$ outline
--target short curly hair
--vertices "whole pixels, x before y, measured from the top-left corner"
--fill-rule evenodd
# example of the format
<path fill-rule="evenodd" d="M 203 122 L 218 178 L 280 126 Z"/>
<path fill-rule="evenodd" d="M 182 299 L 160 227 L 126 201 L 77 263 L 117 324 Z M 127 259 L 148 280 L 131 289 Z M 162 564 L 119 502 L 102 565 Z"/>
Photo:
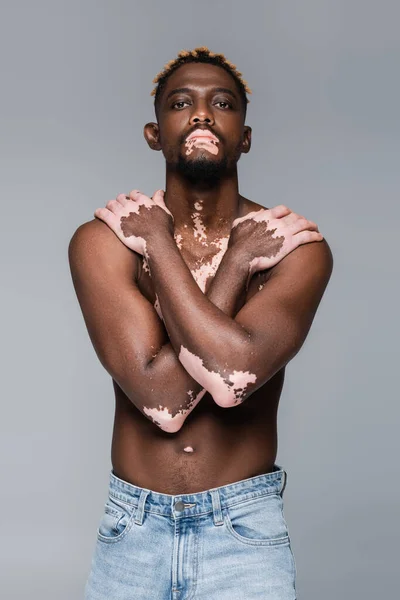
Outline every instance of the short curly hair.
<path fill-rule="evenodd" d="M 247 83 L 242 77 L 242 73 L 237 70 L 235 65 L 228 61 L 223 54 L 219 54 L 212 52 L 205 46 L 197 47 L 192 50 L 181 50 L 175 59 L 171 60 L 165 65 L 163 70 L 159 72 L 153 80 L 157 85 L 152 91 L 150 95 L 155 96 L 154 101 L 154 105 L 156 112 L 161 94 L 165 86 L 169 76 L 178 68 L 183 65 L 192 62 L 197 62 L 213 64 L 221 67 L 231 74 L 236 82 L 239 89 L 242 101 L 244 113 L 246 116 L 247 104 L 251 101 L 247 98 L 246 93 L 252 94 L 252 92 Z"/>

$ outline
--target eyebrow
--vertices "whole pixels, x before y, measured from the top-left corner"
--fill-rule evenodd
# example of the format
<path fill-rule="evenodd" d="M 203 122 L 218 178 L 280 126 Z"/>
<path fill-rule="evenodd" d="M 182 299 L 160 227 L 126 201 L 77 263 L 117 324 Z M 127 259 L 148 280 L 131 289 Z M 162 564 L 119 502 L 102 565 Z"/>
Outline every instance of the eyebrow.
<path fill-rule="evenodd" d="M 219 93 L 220 92 L 228 94 L 234 98 L 235 99 L 237 99 L 237 95 L 228 88 L 222 87 L 216 87 L 211 89 L 211 91 L 215 93 Z M 190 93 L 193 91 L 191 88 L 185 87 L 180 87 L 182 88 L 177 88 L 170 91 L 167 96 L 166 99 L 167 100 L 173 95 L 177 93 Z"/>

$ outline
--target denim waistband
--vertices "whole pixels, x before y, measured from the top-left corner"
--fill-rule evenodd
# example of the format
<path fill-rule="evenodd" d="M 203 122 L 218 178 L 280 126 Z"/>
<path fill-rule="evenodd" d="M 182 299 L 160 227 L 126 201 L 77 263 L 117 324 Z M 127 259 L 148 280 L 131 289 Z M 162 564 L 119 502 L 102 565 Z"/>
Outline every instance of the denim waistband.
<path fill-rule="evenodd" d="M 217 525 L 222 522 L 221 509 L 234 505 L 234 504 L 269 494 L 283 494 L 287 478 L 287 473 L 280 465 L 274 464 L 272 472 L 266 473 L 225 485 L 194 493 L 170 495 L 137 486 L 121 479 L 111 470 L 109 482 L 109 494 L 113 497 L 138 508 L 136 522 L 142 522 L 144 511 L 170 517 L 174 519 L 204 515 L 208 513 L 214 513 L 214 519 Z"/>

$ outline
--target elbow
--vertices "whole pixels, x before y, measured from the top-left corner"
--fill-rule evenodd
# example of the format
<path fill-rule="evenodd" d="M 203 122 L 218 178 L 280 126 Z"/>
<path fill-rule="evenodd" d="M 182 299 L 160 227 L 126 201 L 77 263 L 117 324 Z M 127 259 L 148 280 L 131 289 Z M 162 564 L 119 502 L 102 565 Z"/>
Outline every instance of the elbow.
<path fill-rule="evenodd" d="M 246 391 L 241 389 L 235 391 L 223 392 L 212 395 L 214 400 L 217 405 L 223 408 L 230 408 L 238 405 L 244 402 L 251 394 L 253 390 Z"/>
<path fill-rule="evenodd" d="M 225 394 L 215 394 L 215 392 L 212 396 L 215 403 L 222 408 L 229 408 L 233 406 L 231 397 L 229 395 Z"/>
<path fill-rule="evenodd" d="M 226 365 L 212 369 L 209 369 L 204 366 L 203 360 L 191 353 L 182 346 L 178 358 L 186 370 L 213 398 L 216 404 L 224 408 L 228 408 L 244 401 L 252 392 L 255 384 L 259 387 L 258 378 L 251 370 L 237 370 Z"/>
<path fill-rule="evenodd" d="M 169 433 L 174 434 L 180 431 L 181 427 L 182 429 L 183 422 L 179 423 L 177 422 L 172 423 L 171 421 L 164 421 L 160 423 L 156 423 L 159 427 L 160 429 L 166 433 Z"/>
<path fill-rule="evenodd" d="M 172 415 L 168 408 L 160 405 L 151 407 L 143 406 L 142 411 L 145 416 L 163 431 L 167 433 L 177 433 L 182 427 L 185 420 L 185 416 L 179 412 L 174 415 Z"/>
<path fill-rule="evenodd" d="M 223 379 L 223 384 L 219 385 L 217 389 L 210 392 L 216 404 L 223 408 L 229 408 L 235 406 L 244 402 L 258 387 L 257 376 L 249 371 L 234 371 L 227 379 Z"/>

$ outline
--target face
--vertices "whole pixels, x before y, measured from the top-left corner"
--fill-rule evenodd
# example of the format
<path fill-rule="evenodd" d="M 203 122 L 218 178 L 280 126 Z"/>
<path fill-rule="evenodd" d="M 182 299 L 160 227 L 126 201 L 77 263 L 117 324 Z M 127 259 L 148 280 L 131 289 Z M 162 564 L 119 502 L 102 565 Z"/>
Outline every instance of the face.
<path fill-rule="evenodd" d="M 202 63 L 188 63 L 178 68 L 168 79 L 161 96 L 158 111 L 158 122 L 145 124 L 144 134 L 149 146 L 155 150 L 162 150 L 168 166 L 195 180 L 213 180 L 235 168 L 242 152 L 246 153 L 250 150 L 251 140 L 251 128 L 244 125 L 244 112 L 241 98 L 233 77 L 221 67 Z M 209 133 L 215 137 L 213 141 L 200 135 Z M 195 135 L 189 142 L 188 137 L 200 129 L 202 133 Z"/>

